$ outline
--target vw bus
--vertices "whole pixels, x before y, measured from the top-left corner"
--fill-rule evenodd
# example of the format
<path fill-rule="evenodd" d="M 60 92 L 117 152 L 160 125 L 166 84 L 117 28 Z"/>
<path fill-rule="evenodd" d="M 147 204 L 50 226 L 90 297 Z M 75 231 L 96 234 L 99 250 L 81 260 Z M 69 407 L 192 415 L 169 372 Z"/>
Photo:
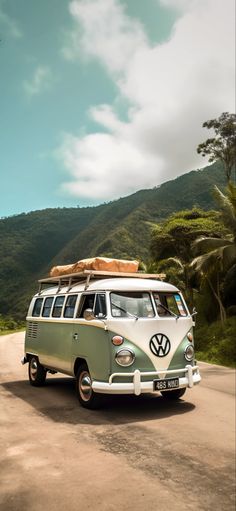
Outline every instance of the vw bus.
<path fill-rule="evenodd" d="M 47 373 L 60 372 L 75 378 L 77 395 L 81 405 L 87 408 L 97 408 L 103 394 L 133 394 L 137 396 L 144 393 L 160 393 L 167 399 L 179 399 L 185 392 L 187 388 L 191 388 L 201 380 L 194 353 L 193 330 L 194 320 L 188 309 L 181 292 L 174 286 L 158 279 L 158 275 L 134 274 L 84 271 L 82 273 L 40 280 L 40 289 L 31 301 L 27 317 L 27 325 L 25 339 L 25 353 L 21 363 L 28 363 L 28 370 L 30 385 L 39 386 L 45 383 Z"/>

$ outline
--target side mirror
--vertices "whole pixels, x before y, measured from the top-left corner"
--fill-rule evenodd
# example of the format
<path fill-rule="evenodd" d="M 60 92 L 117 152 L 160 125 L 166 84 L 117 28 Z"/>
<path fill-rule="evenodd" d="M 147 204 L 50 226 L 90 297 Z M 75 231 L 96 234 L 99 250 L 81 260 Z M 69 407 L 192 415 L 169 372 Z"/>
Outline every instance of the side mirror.
<path fill-rule="evenodd" d="M 197 312 L 195 307 L 194 307 L 192 312 L 191 315 L 194 328 L 196 324 L 196 318 Z"/>
<path fill-rule="evenodd" d="M 92 309 L 88 308 L 87 310 L 86 308 L 83 314 L 84 319 L 88 321 L 95 319 L 95 317 L 94 313 Z"/>

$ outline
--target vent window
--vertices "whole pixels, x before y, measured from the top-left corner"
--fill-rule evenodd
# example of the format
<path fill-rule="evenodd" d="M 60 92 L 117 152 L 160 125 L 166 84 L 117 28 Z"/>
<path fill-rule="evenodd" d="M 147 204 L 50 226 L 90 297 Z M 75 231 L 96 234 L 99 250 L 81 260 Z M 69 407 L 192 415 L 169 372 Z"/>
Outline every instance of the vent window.
<path fill-rule="evenodd" d="M 94 312 L 96 317 L 106 317 L 106 298 L 105 294 L 97 294 L 96 299 Z"/>

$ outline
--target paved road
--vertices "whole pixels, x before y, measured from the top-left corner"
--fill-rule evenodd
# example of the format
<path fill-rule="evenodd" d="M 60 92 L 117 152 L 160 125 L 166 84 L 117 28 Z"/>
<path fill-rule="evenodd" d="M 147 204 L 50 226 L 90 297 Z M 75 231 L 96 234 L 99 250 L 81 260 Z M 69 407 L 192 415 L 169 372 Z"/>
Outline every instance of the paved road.
<path fill-rule="evenodd" d="M 0 337 L 1 408 L 0 417 L 1 430 L 0 461 L 0 511 L 118 511 L 182 511 L 189 510 L 212 511 L 234 511 L 234 394 L 235 372 L 230 369 L 201 363 L 203 382 L 197 387 L 188 391 L 179 403 L 166 403 L 161 396 L 148 395 L 141 397 L 128 396 L 109 399 L 101 411 L 87 411 L 78 405 L 74 390 L 73 379 L 61 376 L 49 376 L 45 388 L 34 388 L 29 385 L 27 375 L 27 366 L 22 367 L 19 362 L 23 352 L 23 333 Z"/>

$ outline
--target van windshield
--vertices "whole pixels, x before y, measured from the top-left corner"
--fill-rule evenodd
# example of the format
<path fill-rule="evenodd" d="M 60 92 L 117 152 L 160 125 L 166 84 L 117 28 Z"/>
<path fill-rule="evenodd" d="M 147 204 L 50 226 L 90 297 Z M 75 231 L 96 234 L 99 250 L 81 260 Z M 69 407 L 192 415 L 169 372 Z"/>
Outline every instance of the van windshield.
<path fill-rule="evenodd" d="M 136 318 L 149 317 L 154 317 L 154 312 L 150 296 L 150 294 L 146 292 L 114 292 L 110 294 L 111 308 L 111 312 L 113 317 L 132 317 Z"/>
<path fill-rule="evenodd" d="M 172 293 L 154 292 L 153 295 L 157 310 L 158 315 L 162 317 L 175 316 L 179 317 L 180 316 L 186 316 L 187 312 L 182 299 L 179 293 Z"/>

